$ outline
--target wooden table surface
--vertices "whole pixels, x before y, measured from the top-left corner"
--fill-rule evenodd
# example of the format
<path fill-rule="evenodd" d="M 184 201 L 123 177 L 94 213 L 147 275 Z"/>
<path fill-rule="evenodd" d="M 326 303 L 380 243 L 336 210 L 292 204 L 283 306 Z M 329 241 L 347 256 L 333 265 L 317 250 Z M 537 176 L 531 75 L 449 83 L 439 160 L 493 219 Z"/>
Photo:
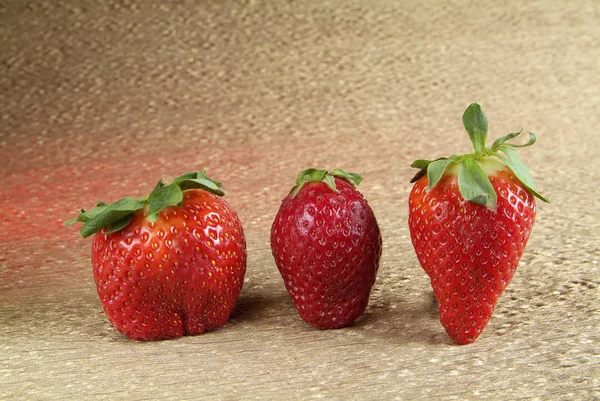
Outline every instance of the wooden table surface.
<path fill-rule="evenodd" d="M 7 0 L 0 5 L 0 199 L 3 211 L 0 221 L 0 399 L 439 399 L 600 399 L 600 205 L 598 199 L 600 135 L 600 4 L 597 0 L 506 2 L 370 1 L 143 1 Z M 147 193 L 159 178 L 171 179 L 182 172 L 203 169 L 221 181 L 245 228 L 249 255 L 244 287 L 233 315 L 224 327 L 204 335 L 159 342 L 134 342 L 117 333 L 107 321 L 96 294 L 89 257 L 92 240 L 79 239 L 77 229 L 61 226 L 81 207 Z M 552 199 L 552 204 L 539 204 L 536 224 L 517 273 L 501 299 L 486 330 L 474 345 L 454 346 L 439 323 L 429 283 L 414 254 L 406 225 L 411 160 L 471 150 L 460 117 L 470 102 L 481 103 L 490 120 L 490 139 L 523 128 L 538 134 L 538 144 L 521 152 L 541 191 Z M 366 314 L 351 327 L 333 331 L 316 330 L 303 322 L 294 310 L 270 252 L 269 229 L 280 203 L 300 170 L 310 166 L 325 168 L 341 167 L 365 175 L 360 189 L 373 207 L 382 231 L 384 246 L 378 278 Z"/>

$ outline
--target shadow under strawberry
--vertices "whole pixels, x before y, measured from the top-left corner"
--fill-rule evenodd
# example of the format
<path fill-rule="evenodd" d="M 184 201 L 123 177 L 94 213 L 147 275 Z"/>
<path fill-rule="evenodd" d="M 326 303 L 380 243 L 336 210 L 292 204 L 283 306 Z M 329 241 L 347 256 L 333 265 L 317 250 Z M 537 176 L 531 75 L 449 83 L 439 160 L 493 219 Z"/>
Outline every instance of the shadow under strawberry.
<path fill-rule="evenodd" d="M 349 328 L 364 331 L 365 335 L 379 338 L 396 345 L 421 344 L 425 345 L 452 344 L 451 339 L 439 331 L 438 308 L 437 302 L 432 291 L 426 295 L 412 300 L 400 298 L 396 296 L 389 296 L 385 299 L 373 298 L 364 315 Z"/>
<path fill-rule="evenodd" d="M 231 329 L 235 327 L 248 325 L 254 327 L 258 324 L 262 323 L 271 327 L 280 325 L 285 326 L 289 326 L 289 320 L 296 320 L 297 316 L 294 308 L 290 301 L 287 293 L 282 290 L 274 294 L 266 295 L 262 293 L 254 292 L 247 293 L 242 292 L 224 329 Z"/>

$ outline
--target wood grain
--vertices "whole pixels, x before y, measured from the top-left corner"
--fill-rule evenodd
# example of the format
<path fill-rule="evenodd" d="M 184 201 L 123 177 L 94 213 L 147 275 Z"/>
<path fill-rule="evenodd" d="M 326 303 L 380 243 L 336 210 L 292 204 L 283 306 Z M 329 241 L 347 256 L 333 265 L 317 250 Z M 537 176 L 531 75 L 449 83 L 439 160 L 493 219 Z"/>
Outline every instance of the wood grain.
<path fill-rule="evenodd" d="M 7 0 L 0 5 L 0 201 L 3 211 L 0 221 L 0 399 L 526 399 L 553 400 L 600 399 L 600 206 L 594 189 L 599 179 L 600 51 L 600 5 L 597 1 L 463 2 L 332 1 L 328 2 L 196 1 L 175 2 Z M 143 343 L 125 339 L 110 326 L 97 299 L 89 259 L 90 243 L 61 225 L 82 206 L 148 192 L 157 180 L 204 167 L 221 182 L 244 224 L 250 257 L 242 295 L 228 324 L 213 333 L 170 341 Z M 521 264 L 482 337 L 472 346 L 453 346 L 439 323 L 430 285 L 413 252 L 406 223 L 411 160 L 469 151 L 468 138 L 461 125 L 462 111 L 473 101 L 481 103 L 488 116 L 493 138 L 523 128 L 538 134 L 538 144 L 522 152 L 539 188 L 553 203 L 539 206 L 536 224 Z M 301 321 L 290 302 L 269 250 L 269 228 L 281 201 L 300 170 L 310 166 L 358 171 L 366 177 L 360 188 L 372 206 L 381 226 L 384 246 L 379 275 L 366 313 L 353 327 L 332 331 L 315 330 Z"/>

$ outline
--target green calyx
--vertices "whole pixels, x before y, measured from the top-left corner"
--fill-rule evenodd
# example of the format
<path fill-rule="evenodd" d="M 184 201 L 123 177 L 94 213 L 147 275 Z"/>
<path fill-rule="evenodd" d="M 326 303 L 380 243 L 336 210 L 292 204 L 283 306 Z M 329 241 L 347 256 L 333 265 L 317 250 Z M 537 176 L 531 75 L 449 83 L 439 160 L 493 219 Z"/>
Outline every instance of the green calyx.
<path fill-rule="evenodd" d="M 323 182 L 331 189 L 335 192 L 338 192 L 335 182 L 335 177 L 342 179 L 350 183 L 353 187 L 357 187 L 361 183 L 363 178 L 361 174 L 347 172 L 342 169 L 334 169 L 331 173 L 327 170 L 319 170 L 312 167 L 301 172 L 298 176 L 295 185 L 290 192 L 291 196 L 294 197 L 298 194 L 304 185 L 311 182 Z"/>
<path fill-rule="evenodd" d="M 65 226 L 70 226 L 78 222 L 83 222 L 80 232 L 81 236 L 85 238 L 105 228 L 107 234 L 113 233 L 126 227 L 132 220 L 136 211 L 143 209 L 147 207 L 148 211 L 147 219 L 153 223 L 157 220 L 161 211 L 167 207 L 180 205 L 183 199 L 183 191 L 194 188 L 200 188 L 220 196 L 224 195 L 221 183 L 206 176 L 205 170 L 186 173 L 176 178 L 168 185 L 161 179 L 150 194 L 141 198 L 125 197 L 111 204 L 100 202 L 93 208 L 89 210 L 81 209 L 77 217 L 65 222 Z"/>
<path fill-rule="evenodd" d="M 485 114 L 478 103 L 473 103 L 468 107 L 463 115 L 463 124 L 468 133 L 473 145 L 473 153 L 432 160 L 417 160 L 410 165 L 420 170 L 411 180 L 411 184 L 427 174 L 428 182 L 428 191 L 432 189 L 449 170 L 458 170 L 458 186 L 461 194 L 465 200 L 486 206 L 490 210 L 495 211 L 497 204 L 497 196 L 486 171 L 489 166 L 500 162 L 510 169 L 518 180 L 536 197 L 545 202 L 551 202 L 536 191 L 532 176 L 527 168 L 517 155 L 516 149 L 533 145 L 536 140 L 535 134 L 529 132 L 529 141 L 523 145 L 509 142 L 521 135 L 523 131 L 508 134 L 495 140 L 491 147 L 487 147 L 488 122 Z"/>

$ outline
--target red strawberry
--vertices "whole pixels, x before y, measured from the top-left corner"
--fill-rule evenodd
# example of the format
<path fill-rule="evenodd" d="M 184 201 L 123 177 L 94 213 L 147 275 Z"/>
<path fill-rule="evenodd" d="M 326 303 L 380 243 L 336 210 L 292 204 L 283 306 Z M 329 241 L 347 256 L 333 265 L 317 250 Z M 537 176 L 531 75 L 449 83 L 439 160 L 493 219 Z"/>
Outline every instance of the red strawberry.
<path fill-rule="evenodd" d="M 450 337 L 458 344 L 473 343 L 482 332 L 491 317 L 498 299 L 512 279 L 530 235 L 536 214 L 535 196 L 548 203 L 535 189 L 531 175 L 518 157 L 514 148 L 529 146 L 535 142 L 535 136 L 530 133 L 529 142 L 523 145 L 508 143 L 522 132 L 512 133 L 497 139 L 489 149 L 486 144 L 488 123 L 485 115 L 478 104 L 471 104 L 464 114 L 463 123 L 470 136 L 474 149 L 474 154 L 457 155 L 432 161 L 419 159 L 412 166 L 421 169 L 411 181 L 415 183 L 409 198 L 409 227 L 413 244 L 420 264 L 428 275 L 439 305 L 440 320 Z"/>
<path fill-rule="evenodd" d="M 78 217 L 65 223 L 84 222 L 80 232 L 84 238 L 95 233 L 92 251 L 92 262 L 97 291 L 108 319 L 118 331 L 136 340 L 158 340 L 198 334 L 218 328 L 226 323 L 241 290 L 246 267 L 245 241 L 241 224 L 236 213 L 224 199 L 220 183 L 209 178 L 202 172 L 188 173 L 176 178 L 171 184 L 165 185 L 161 179 L 149 196 L 140 199 L 124 198 L 110 205 L 102 203 L 88 211 L 82 210 Z"/>
<path fill-rule="evenodd" d="M 362 176 L 337 169 L 330 173 L 326 170 L 307 169 L 299 174 L 296 185 L 284 200 L 272 226 L 271 235 L 271 247 L 277 265 L 293 303 L 303 320 L 319 328 L 339 328 L 349 325 L 362 315 L 368 303 L 371 290 L 376 278 L 381 252 L 381 235 L 376 219 L 368 203 L 355 188 L 362 180 Z"/>

